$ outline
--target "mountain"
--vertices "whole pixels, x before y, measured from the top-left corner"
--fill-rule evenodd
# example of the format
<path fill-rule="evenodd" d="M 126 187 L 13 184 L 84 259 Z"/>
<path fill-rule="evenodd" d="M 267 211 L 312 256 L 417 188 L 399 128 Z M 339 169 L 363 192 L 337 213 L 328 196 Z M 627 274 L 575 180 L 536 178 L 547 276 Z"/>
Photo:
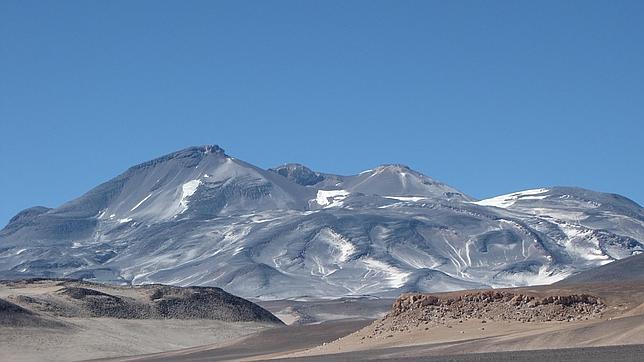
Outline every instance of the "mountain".
<path fill-rule="evenodd" d="M 644 281 L 644 254 L 632 256 L 592 269 L 583 271 L 570 276 L 563 280 L 556 283 L 556 285 L 573 285 L 581 283 L 612 283 L 634 281 Z"/>
<path fill-rule="evenodd" d="M 357 175 L 349 176 L 343 176 L 319 173 L 299 164 L 287 164 L 270 169 L 270 170 L 302 186 L 311 186 L 318 190 L 336 190 L 348 193 L 358 193 L 383 196 L 416 197 L 427 197 L 449 199 L 457 199 L 463 201 L 473 201 L 470 197 L 464 195 L 455 189 L 409 168 L 408 166 L 395 164 L 389 165 L 384 165 L 364 171 Z"/>
<path fill-rule="evenodd" d="M 70 277 L 112 283 L 192 285 L 220 287 L 233 294 L 260 299 L 299 298 L 331 298 L 360 295 L 396 296 L 403 291 L 434 291 L 541 284 L 555 282 L 572 274 L 644 251 L 644 208 L 624 197 L 575 188 L 554 187 L 529 190 L 478 201 L 449 186 L 402 165 L 383 165 L 356 175 L 343 176 L 317 172 L 296 163 L 265 170 L 229 156 L 218 146 L 191 147 L 138 165 L 58 208 L 33 207 L 16 215 L 0 233 L 0 278 L 49 277 Z"/>

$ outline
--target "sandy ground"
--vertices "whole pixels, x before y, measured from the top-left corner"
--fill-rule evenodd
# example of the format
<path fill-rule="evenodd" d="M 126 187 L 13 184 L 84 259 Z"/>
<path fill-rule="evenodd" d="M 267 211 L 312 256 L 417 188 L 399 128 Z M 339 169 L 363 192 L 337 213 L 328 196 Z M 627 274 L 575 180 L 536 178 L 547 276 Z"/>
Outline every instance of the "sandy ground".
<path fill-rule="evenodd" d="M 286 325 L 297 324 L 313 324 L 332 320 L 351 319 L 359 320 L 362 319 L 369 319 L 371 320 L 383 317 L 390 309 L 395 299 L 365 298 L 341 298 L 343 299 L 331 300 L 297 301 L 289 300 L 263 301 L 253 301 L 271 312 L 283 321 Z"/>
<path fill-rule="evenodd" d="M 54 327 L 4 325 L 0 327 L 0 361 L 66 361 L 129 355 L 139 355 L 206 345 L 210 348 L 215 348 L 235 341 L 250 334 L 276 327 L 275 323 L 257 322 L 228 322 L 210 319 L 128 319 L 101 317 L 88 317 L 83 315 L 68 317 L 45 313 L 37 315 L 44 320 L 58 322 Z M 55 293 L 65 287 L 50 281 L 40 281 L 27 283 L 0 282 L 0 298 L 17 304 L 19 297 L 49 296 L 62 303 L 69 301 Z M 127 288 L 102 285 L 90 285 L 93 289 L 116 295 L 145 299 L 145 294 L 138 288 Z"/>
<path fill-rule="evenodd" d="M 452 327 L 435 327 L 428 330 L 420 329 L 404 333 L 384 334 L 378 337 L 368 338 L 371 333 L 372 326 L 328 344 L 305 351 L 286 355 L 281 357 L 303 357 L 362 351 L 385 350 L 397 347 L 417 347 L 412 349 L 400 351 L 390 357 L 408 357 L 430 355 L 444 355 L 462 353 L 471 353 L 581 347 L 588 347 L 633 344 L 644 344 L 644 316 L 635 316 L 603 321 L 525 323 L 515 322 L 486 322 L 471 320 Z"/>
<path fill-rule="evenodd" d="M 68 329 L 17 328 L 0 328 L 0 361 L 64 361 L 90 359 L 103 357 L 144 354 L 203 345 L 209 345 L 211 349 L 254 332 L 269 328 L 265 325 L 250 322 L 240 323 L 231 323 L 216 321 L 194 320 L 127 320 L 107 318 L 90 318 L 84 319 L 71 318 L 67 321 L 72 327 Z"/>
<path fill-rule="evenodd" d="M 609 356 L 612 361 L 638 361 L 644 348 L 644 282 L 624 283 L 601 283 L 572 286 L 551 286 L 518 288 L 524 292 L 547 295 L 585 292 L 599 296 L 606 305 L 601 318 L 592 320 L 533 322 L 470 319 L 460 322 L 452 321 L 446 325 L 420 324 L 407 330 L 390 330 L 381 326 L 388 319 L 367 319 L 382 313 L 391 300 L 345 300 L 314 302 L 278 301 L 263 303 L 265 308 L 291 318 L 292 325 L 274 328 L 256 323 L 230 323 L 200 320 L 128 320 L 105 318 L 66 318 L 69 328 L 57 329 L 1 328 L 0 336 L 0 360 L 74 360 L 106 357 L 111 361 L 209 361 L 232 360 L 245 361 L 274 359 L 335 360 L 364 360 L 368 359 L 482 361 L 535 361 L 544 359 L 602 361 Z M 374 334 L 377 323 L 384 332 Z M 359 319 L 337 319 L 348 316 Z"/>
<path fill-rule="evenodd" d="M 264 360 L 268 358 L 275 358 L 296 351 L 303 351 L 321 344 L 330 342 L 355 331 L 371 323 L 366 320 L 335 320 L 308 325 L 294 325 L 262 331 L 222 347 L 215 348 L 208 346 L 155 354 L 112 359 L 108 361 L 217 361 L 240 360 Z"/>
<path fill-rule="evenodd" d="M 462 361 L 484 360 L 489 361 L 542 361 L 545 355 L 550 355 L 557 360 L 605 361 L 608 355 L 612 361 L 640 361 L 639 351 L 644 351 L 644 345 L 619 346 L 612 349 L 582 348 L 550 351 L 546 349 L 569 347 L 574 345 L 589 346 L 618 343 L 629 337 L 634 342 L 640 341 L 644 332 L 644 320 L 640 316 L 608 321 L 559 322 L 534 326 L 523 323 L 481 323 L 477 321 L 469 321 L 459 329 L 443 327 L 430 331 L 419 331 L 395 337 L 386 337 L 369 344 L 360 339 L 360 333 L 370 328 L 367 321 L 332 321 L 311 325 L 295 325 L 258 332 L 233 343 L 218 347 L 206 346 L 170 352 L 116 359 L 110 361 L 222 361 L 289 360 L 352 361 L 374 359 Z M 495 353 L 479 354 L 486 351 Z"/>
<path fill-rule="evenodd" d="M 259 360 L 275 359 L 318 360 L 365 360 L 369 359 L 470 361 L 474 360 L 501 361 L 523 360 L 528 361 L 539 361 L 548 358 L 556 360 L 604 361 L 608 355 L 612 361 L 634 361 L 641 360 L 639 352 L 644 350 L 644 283 L 630 283 L 610 283 L 560 287 L 556 286 L 521 288 L 522 291 L 543 295 L 589 292 L 599 296 L 608 305 L 601 319 L 588 320 L 535 322 L 480 320 L 473 319 L 453 322 L 446 325 L 420 325 L 407 331 L 394 331 L 390 333 L 374 333 L 377 324 L 382 324 L 383 318 L 375 322 L 342 320 L 324 322 L 311 325 L 294 325 L 257 333 L 231 344 L 216 348 L 201 348 L 197 350 L 187 350 L 138 357 L 132 360 L 176 361 Z M 268 307 L 283 311 L 286 302 L 282 301 Z M 321 309 L 314 309 L 318 315 L 326 313 L 327 306 Z M 301 306 L 294 306 L 291 310 L 302 310 Z M 343 314 L 336 304 L 337 314 Z"/>
<path fill-rule="evenodd" d="M 378 321 L 352 334 L 325 345 L 318 346 L 309 350 L 287 354 L 280 357 L 306 357 L 340 355 L 347 357 L 359 352 L 380 358 L 400 358 L 470 353 L 531 350 L 562 348 L 644 344 L 644 282 L 628 282 L 626 283 L 601 283 L 581 285 L 563 288 L 550 286 L 526 288 L 520 290 L 543 295 L 563 294 L 585 292 L 600 296 L 607 306 L 604 316 L 597 320 L 537 322 L 527 323 L 516 321 L 469 320 L 459 322 L 451 322 L 446 325 L 428 325 L 413 326 L 407 331 L 387 331 L 393 320 L 386 318 Z M 385 333 L 374 333 L 378 324 Z"/>

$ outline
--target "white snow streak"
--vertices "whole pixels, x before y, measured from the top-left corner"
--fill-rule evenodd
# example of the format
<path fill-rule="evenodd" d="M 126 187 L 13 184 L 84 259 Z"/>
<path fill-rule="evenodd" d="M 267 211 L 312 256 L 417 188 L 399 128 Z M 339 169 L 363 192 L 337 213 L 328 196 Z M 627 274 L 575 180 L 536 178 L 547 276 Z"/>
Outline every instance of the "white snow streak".
<path fill-rule="evenodd" d="M 389 286 L 394 288 L 398 288 L 403 286 L 411 273 L 410 272 L 406 272 L 396 267 L 390 265 L 382 261 L 371 258 L 363 258 L 362 260 L 365 265 L 369 270 L 365 276 L 369 276 L 371 272 L 375 273 L 378 275 L 384 275 L 384 281 L 388 282 Z"/>
<path fill-rule="evenodd" d="M 421 200 L 427 199 L 427 197 L 423 196 L 384 196 L 385 198 L 392 199 L 400 201 L 404 201 L 417 202 Z"/>
<path fill-rule="evenodd" d="M 352 254 L 356 252 L 355 246 L 341 235 L 329 228 L 325 228 L 321 230 L 319 234 L 331 247 L 339 252 L 338 262 L 346 262 Z"/>
<path fill-rule="evenodd" d="M 130 211 L 134 211 L 135 210 L 143 203 L 152 196 L 152 193 L 151 193 L 148 195 L 133 207 Z"/>

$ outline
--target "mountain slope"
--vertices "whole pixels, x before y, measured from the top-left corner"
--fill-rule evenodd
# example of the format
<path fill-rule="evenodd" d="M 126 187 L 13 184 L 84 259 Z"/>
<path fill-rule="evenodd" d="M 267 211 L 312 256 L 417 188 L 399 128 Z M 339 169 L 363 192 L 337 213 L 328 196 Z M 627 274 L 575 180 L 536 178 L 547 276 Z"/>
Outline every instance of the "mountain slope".
<path fill-rule="evenodd" d="M 644 211 L 639 205 L 623 197 L 573 188 L 554 188 L 530 190 L 477 202 L 463 193 L 402 165 L 386 165 L 349 177 L 316 172 L 296 163 L 264 170 L 226 155 L 218 145 L 188 148 L 136 166 L 78 198 L 54 209 L 36 208 L 21 212 L 0 233 L 0 278 L 41 277 L 73 277 L 106 282 L 217 286 L 237 295 L 267 299 L 290 297 L 332 298 L 355 295 L 397 296 L 401 291 L 442 291 L 469 288 L 513 286 L 551 283 L 572 274 L 644 251 Z"/>
<path fill-rule="evenodd" d="M 628 281 L 640 281 L 644 280 L 644 254 L 640 254 L 616 261 L 609 264 L 581 272 L 573 275 L 557 283 L 557 285 L 573 285 L 581 283 L 621 282 Z"/>
<path fill-rule="evenodd" d="M 344 188 L 352 192 L 358 192 L 366 194 L 372 194 L 384 196 L 420 196 L 453 200 L 468 201 L 472 199 L 453 188 L 449 186 L 434 180 L 404 165 L 392 164 L 394 165 L 383 165 L 371 170 L 364 171 L 357 175 L 346 178 L 342 184 Z"/>

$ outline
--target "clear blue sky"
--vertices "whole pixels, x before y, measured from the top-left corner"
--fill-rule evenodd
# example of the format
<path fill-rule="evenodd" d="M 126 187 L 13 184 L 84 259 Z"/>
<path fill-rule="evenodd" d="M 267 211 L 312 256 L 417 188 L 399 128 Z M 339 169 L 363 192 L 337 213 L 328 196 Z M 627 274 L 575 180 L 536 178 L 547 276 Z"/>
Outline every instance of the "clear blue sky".
<path fill-rule="evenodd" d="M 33 205 L 58 206 L 135 164 L 190 145 L 220 144 L 229 154 L 265 168 L 286 162 L 300 162 L 320 171 L 349 174 L 383 163 L 403 163 L 479 198 L 540 186 L 573 185 L 622 194 L 644 204 L 644 1 L 172 1 L 1 1 L 0 9 L 0 225 L 20 210 Z"/>

